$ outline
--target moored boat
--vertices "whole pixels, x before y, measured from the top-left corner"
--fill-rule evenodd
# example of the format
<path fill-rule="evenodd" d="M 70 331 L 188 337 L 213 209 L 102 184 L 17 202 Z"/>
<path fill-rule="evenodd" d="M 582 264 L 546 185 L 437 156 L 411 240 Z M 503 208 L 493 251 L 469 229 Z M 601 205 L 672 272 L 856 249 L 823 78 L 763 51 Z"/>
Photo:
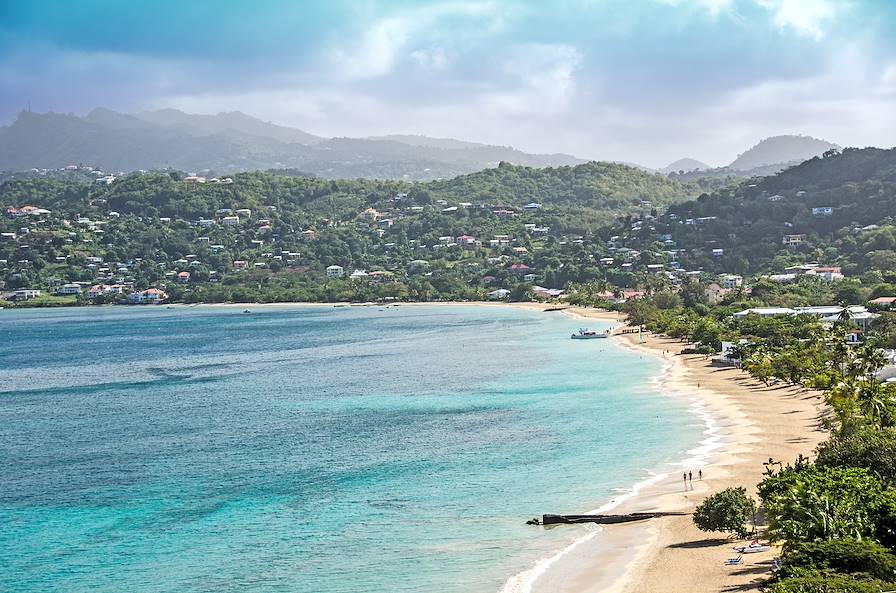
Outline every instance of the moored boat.
<path fill-rule="evenodd" d="M 598 332 L 587 328 L 581 328 L 576 332 L 571 335 L 571 339 L 591 339 L 606 338 L 610 337 L 611 333 L 610 328 L 602 332 Z"/>

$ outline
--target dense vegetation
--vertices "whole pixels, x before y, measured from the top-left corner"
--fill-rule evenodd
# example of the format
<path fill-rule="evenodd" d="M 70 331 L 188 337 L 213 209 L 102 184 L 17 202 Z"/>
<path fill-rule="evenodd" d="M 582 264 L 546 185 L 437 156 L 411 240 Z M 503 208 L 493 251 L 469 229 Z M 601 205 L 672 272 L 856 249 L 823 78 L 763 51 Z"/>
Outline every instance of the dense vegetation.
<path fill-rule="evenodd" d="M 848 276 L 870 270 L 891 270 L 896 268 L 896 149 L 845 149 L 842 153 L 830 152 L 770 177 L 752 180 L 704 194 L 694 200 L 671 206 L 664 215 L 646 223 L 615 227 L 615 233 L 626 248 L 663 254 L 662 261 L 674 261 L 688 269 L 747 274 L 782 271 L 788 265 L 810 261 L 830 266 L 840 266 Z M 784 245 L 784 235 L 797 236 L 793 245 Z"/>
<path fill-rule="evenodd" d="M 463 298 L 483 300 L 488 289 L 513 289 L 524 282 L 524 275 L 510 269 L 518 263 L 538 276 L 528 281 L 558 287 L 602 277 L 591 256 L 602 248 L 599 237 L 589 231 L 610 222 L 617 212 L 640 213 L 694 196 L 695 189 L 628 166 L 598 163 L 552 169 L 537 169 L 503 164 L 499 167 L 444 182 L 419 183 L 361 180 L 334 181 L 311 177 L 258 172 L 235 175 L 230 183 L 187 183 L 181 173 L 157 172 L 121 177 L 108 185 L 87 184 L 74 179 L 11 179 L 0 185 L 0 206 L 4 209 L 32 205 L 52 211 L 48 216 L 0 219 L 0 231 L 18 235 L 0 242 L 0 272 L 7 288 L 45 288 L 52 279 L 70 282 L 101 280 L 89 265 L 88 258 L 101 258 L 105 268 L 114 265 L 110 279 L 132 281 L 138 289 L 162 284 L 173 300 L 204 301 L 342 300 Z M 385 272 L 375 280 L 326 280 L 323 270 L 334 263 L 344 267 L 347 274 L 356 269 Z M 249 209 L 237 225 L 224 226 L 222 211 Z M 190 271 L 189 284 L 171 282 L 170 272 Z M 455 244 L 458 237 L 472 236 L 478 242 L 464 247 Z M 494 247 L 488 242 L 499 234 L 510 237 Z M 234 270 L 234 261 L 246 261 L 250 270 Z M 377 214 L 365 217 L 371 207 Z"/>
<path fill-rule="evenodd" d="M 176 172 L 152 172 L 121 177 L 107 186 L 84 182 L 90 176 L 81 170 L 61 173 L 55 178 L 14 177 L 0 184 L 0 207 L 13 208 L 31 204 L 53 211 L 40 219 L 4 217 L 0 223 L 0 279 L 7 288 L 46 288 L 49 282 L 129 281 L 138 289 L 162 284 L 173 300 L 222 301 L 420 299 L 481 299 L 497 288 L 514 291 L 513 298 L 528 298 L 527 284 L 563 289 L 579 304 L 605 304 L 607 291 L 640 288 L 669 300 L 708 300 L 699 294 L 721 273 L 757 275 L 808 262 L 840 267 L 849 280 L 837 283 L 802 277 L 787 288 L 760 278 L 751 282 L 751 297 L 773 305 L 853 303 L 896 292 L 896 150 L 849 149 L 810 160 L 772 177 L 744 181 L 724 188 L 680 183 L 624 165 L 601 163 L 544 169 L 505 165 L 448 180 L 424 183 L 362 180 L 326 180 L 285 171 L 234 175 L 232 183 L 188 183 Z M 376 280 L 326 281 L 323 270 L 334 263 L 345 268 L 382 272 Z M 99 257 L 116 269 L 104 279 L 85 267 L 88 257 Z M 222 226 L 220 211 L 250 209 L 237 226 Z M 173 283 L 171 273 L 190 271 L 190 283 Z M 783 245 L 784 234 L 804 238 L 799 245 Z M 696 274 L 702 283 L 695 287 L 677 285 Z M 249 270 L 234 270 L 234 261 L 247 262 Z M 455 239 L 472 236 L 473 242 L 462 247 Z M 364 218 L 368 207 L 378 211 L 374 218 Z"/>

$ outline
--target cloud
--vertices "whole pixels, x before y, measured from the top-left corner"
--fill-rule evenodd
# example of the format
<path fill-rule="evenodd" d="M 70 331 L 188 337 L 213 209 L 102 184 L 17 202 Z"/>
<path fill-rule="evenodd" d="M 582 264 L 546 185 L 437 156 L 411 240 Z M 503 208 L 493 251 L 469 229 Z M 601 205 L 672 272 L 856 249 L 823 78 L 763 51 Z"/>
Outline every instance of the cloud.
<path fill-rule="evenodd" d="M 825 37 L 827 25 L 835 20 L 844 3 L 835 4 L 832 0 L 756 0 L 757 4 L 772 12 L 774 24 L 781 30 L 791 29 L 798 34 L 819 41 Z"/>
<path fill-rule="evenodd" d="M 374 78 L 390 73 L 397 60 L 399 54 L 409 39 L 411 23 L 406 19 L 396 17 L 384 19 L 376 23 L 364 33 L 359 43 L 349 51 L 340 49 L 333 52 L 334 66 L 342 76 L 352 79 Z"/>
<path fill-rule="evenodd" d="M 767 80 L 729 93 L 726 98 L 707 111 L 708 118 L 730 122 L 722 128 L 744 139 L 751 137 L 758 139 L 771 134 L 802 133 L 820 136 L 843 145 L 860 146 L 873 145 L 888 146 L 896 135 L 896 111 L 892 107 L 892 98 L 887 87 L 888 77 L 896 77 L 890 67 L 882 72 L 868 63 L 866 54 L 856 47 L 840 47 L 840 53 L 830 61 L 824 71 L 816 75 L 804 78 Z"/>
<path fill-rule="evenodd" d="M 390 74 L 399 62 L 408 57 L 426 68 L 444 68 L 448 63 L 449 52 L 443 47 L 414 47 L 415 42 L 422 38 L 430 39 L 442 36 L 440 30 L 443 25 L 451 28 L 449 37 L 461 37 L 465 29 L 486 33 L 495 30 L 506 13 L 501 11 L 491 2 L 443 2 L 394 13 L 376 20 L 361 32 L 359 41 L 353 44 L 346 44 L 342 35 L 329 52 L 330 69 L 343 79 L 348 80 L 374 79 Z"/>
<path fill-rule="evenodd" d="M 413 60 L 421 67 L 425 69 L 436 70 L 441 70 L 447 67 L 452 60 L 445 48 L 441 47 L 433 47 L 428 49 L 420 49 L 412 51 L 410 55 Z"/>
<path fill-rule="evenodd" d="M 656 2 L 670 6 L 677 7 L 682 6 L 686 6 L 692 9 L 696 9 L 707 14 L 714 19 L 718 17 L 723 12 L 728 11 L 734 7 L 734 0 L 655 0 Z"/>
<path fill-rule="evenodd" d="M 890 63 L 885 69 L 881 77 L 881 87 L 884 94 L 896 94 L 896 63 Z"/>
<path fill-rule="evenodd" d="M 568 105 L 575 90 L 574 71 L 582 65 L 583 55 L 575 47 L 565 44 L 520 44 L 509 49 L 503 61 L 501 69 L 509 80 L 509 89 L 485 93 L 480 100 L 483 107 L 492 113 L 552 115 L 564 110 Z"/>

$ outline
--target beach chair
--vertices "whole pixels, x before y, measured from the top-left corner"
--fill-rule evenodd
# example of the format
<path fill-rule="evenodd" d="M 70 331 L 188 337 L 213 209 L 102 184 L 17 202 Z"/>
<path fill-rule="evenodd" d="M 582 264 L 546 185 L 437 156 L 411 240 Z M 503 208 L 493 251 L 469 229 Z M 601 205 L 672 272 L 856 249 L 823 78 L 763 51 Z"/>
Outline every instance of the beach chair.
<path fill-rule="evenodd" d="M 744 556 L 740 555 L 738 557 L 734 558 L 730 558 L 725 561 L 725 565 L 730 566 L 739 565 L 743 563 L 743 557 Z"/>

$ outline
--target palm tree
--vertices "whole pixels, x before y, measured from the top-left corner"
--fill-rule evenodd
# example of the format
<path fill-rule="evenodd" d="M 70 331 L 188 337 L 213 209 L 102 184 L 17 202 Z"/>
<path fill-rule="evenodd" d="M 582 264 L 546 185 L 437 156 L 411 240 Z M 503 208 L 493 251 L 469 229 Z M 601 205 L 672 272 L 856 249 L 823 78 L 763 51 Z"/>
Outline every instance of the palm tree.
<path fill-rule="evenodd" d="M 837 318 L 840 323 L 848 324 L 852 319 L 853 315 L 851 310 L 848 305 L 843 302 L 840 303 L 841 309 L 838 314 Z"/>

